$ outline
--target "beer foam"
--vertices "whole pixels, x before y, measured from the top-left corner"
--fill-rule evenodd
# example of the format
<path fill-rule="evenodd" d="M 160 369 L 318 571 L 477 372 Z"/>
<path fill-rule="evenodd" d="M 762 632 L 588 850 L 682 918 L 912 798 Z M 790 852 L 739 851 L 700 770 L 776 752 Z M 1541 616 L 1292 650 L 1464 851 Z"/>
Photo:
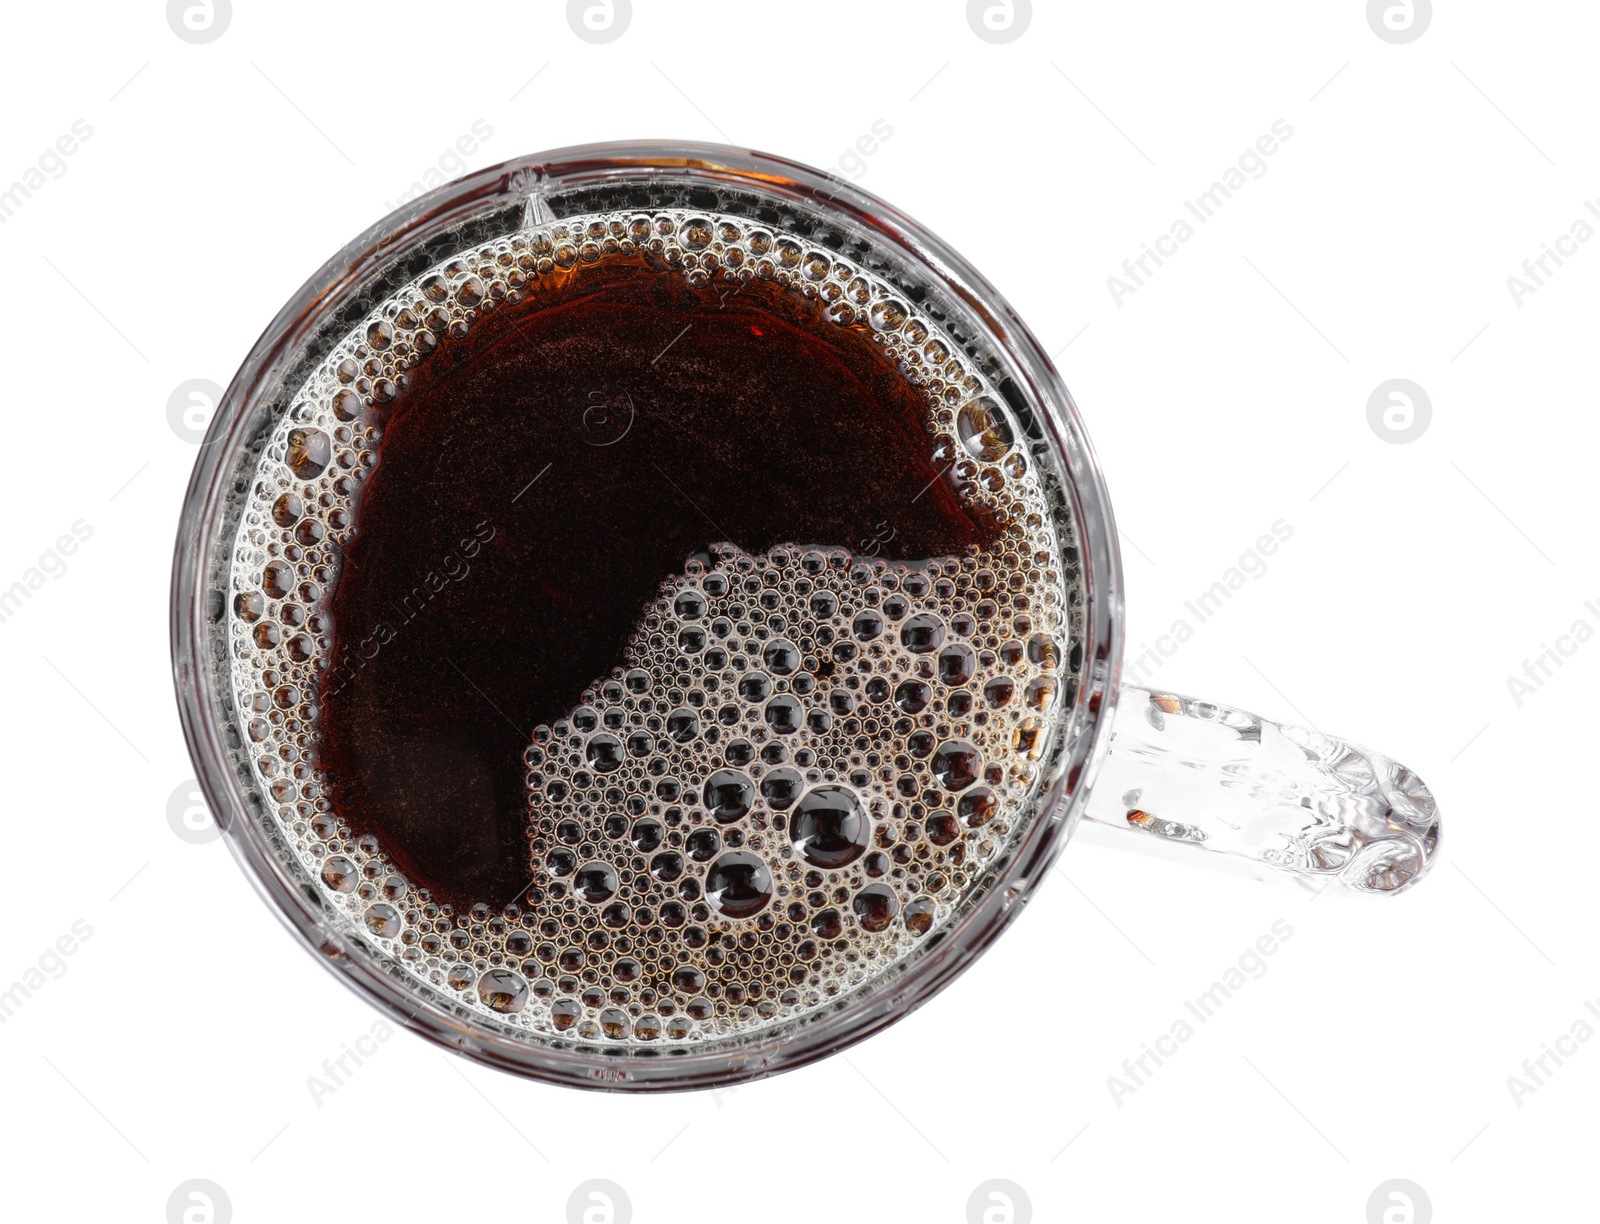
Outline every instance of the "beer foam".
<path fill-rule="evenodd" d="M 1024 449 L 998 390 L 950 335 L 880 275 L 750 218 L 666 209 L 599 213 L 532 226 L 437 264 L 398 290 L 339 342 L 295 394 L 264 451 L 233 547 L 229 627 L 233 687 L 243 735 L 281 844 L 355 939 L 386 955 L 418 985 L 529 1037 L 610 1045 L 687 1045 L 757 1033 L 830 1006 L 903 964 L 976 898 L 1031 821 L 1081 665 L 1081 577 L 1053 475 Z M 879 558 L 889 535 L 857 542 L 798 541 L 754 556 L 725 541 L 664 578 L 609 675 L 595 678 L 566 718 L 536 729 L 527 750 L 529 887 L 510 905 L 486 899 L 462 913 L 403 878 L 374 836 L 355 837 L 333 809 L 315 759 L 317 696 L 334 634 L 325 599 L 356 524 L 356 498 L 378 459 L 378 409 L 403 395 L 411 370 L 447 336 L 461 338 L 484 313 L 532 297 L 614 253 L 641 251 L 696 286 L 763 278 L 821 300 L 833 325 L 863 329 L 932 401 L 928 452 L 959 498 L 1001 526 L 993 546 L 914 563 Z"/>

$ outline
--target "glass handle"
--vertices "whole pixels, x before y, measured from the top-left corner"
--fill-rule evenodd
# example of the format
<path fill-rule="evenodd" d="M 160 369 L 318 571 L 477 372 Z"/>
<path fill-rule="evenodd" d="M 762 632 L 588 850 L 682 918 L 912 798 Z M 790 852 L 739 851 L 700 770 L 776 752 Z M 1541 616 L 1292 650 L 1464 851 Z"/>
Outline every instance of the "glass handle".
<path fill-rule="evenodd" d="M 1301 885 L 1318 892 L 1330 887 L 1357 894 L 1394 894 L 1413 886 L 1432 866 L 1440 841 L 1439 815 L 1431 792 L 1412 771 L 1383 755 L 1313 730 L 1277 723 L 1238 709 L 1127 685 L 1119 695 L 1108 754 L 1092 787 L 1078 838 Z"/>

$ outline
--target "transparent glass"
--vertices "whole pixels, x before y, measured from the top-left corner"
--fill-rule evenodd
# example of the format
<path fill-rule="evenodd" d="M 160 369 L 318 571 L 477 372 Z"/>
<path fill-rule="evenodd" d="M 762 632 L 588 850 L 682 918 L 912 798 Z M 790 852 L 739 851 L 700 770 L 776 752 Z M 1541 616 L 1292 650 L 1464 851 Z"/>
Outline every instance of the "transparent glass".
<path fill-rule="evenodd" d="M 264 898 L 329 969 L 401 1024 L 483 1063 L 555 1083 L 622 1090 L 703 1088 L 794 1068 L 860 1040 L 930 999 L 1014 920 L 1079 823 L 1116 843 L 1257 874 L 1372 894 L 1401 892 L 1426 872 L 1439 841 L 1432 797 L 1413 774 L 1376 753 L 1223 707 L 1134 688 L 1116 691 L 1124 638 L 1120 563 L 1106 490 L 1074 404 L 1045 353 L 1000 295 L 953 250 L 890 205 L 824 173 L 769 155 L 719 146 L 651 143 L 571 148 L 487 168 L 408 204 L 355 239 L 317 271 L 265 330 L 230 384 L 201 449 L 180 520 L 173 577 L 172 648 L 179 708 L 200 784 L 233 853 Z M 609 207 L 649 209 L 682 200 L 735 215 L 783 217 L 829 241 L 873 249 L 876 270 L 906 291 L 1004 391 L 1020 447 L 1054 475 L 1060 535 L 1075 571 L 1078 625 L 1061 698 L 1046 722 L 1039 780 L 1022 827 L 949 916 L 900 961 L 797 1018 L 756 1030 L 677 1044 L 642 1045 L 539 1035 L 498 1019 L 408 972 L 394 948 L 334 904 L 296 855 L 248 752 L 242 717 L 230 689 L 227 620 L 235 537 L 248 493 L 271 437 L 310 373 L 375 305 L 424 269 L 512 232 Z"/>
<path fill-rule="evenodd" d="M 1439 841 L 1439 818 L 1431 793 L 1414 773 L 1383 755 L 1313 730 L 1277 723 L 1237 709 L 1128 685 L 1120 690 L 1110 751 L 1099 772 L 1084 815 L 1083 834 L 1096 842 L 1194 861 L 1260 879 L 1283 879 L 1319 892 L 1331 889 L 1360 894 L 1395 894 L 1413 885 L 1431 866 Z"/>

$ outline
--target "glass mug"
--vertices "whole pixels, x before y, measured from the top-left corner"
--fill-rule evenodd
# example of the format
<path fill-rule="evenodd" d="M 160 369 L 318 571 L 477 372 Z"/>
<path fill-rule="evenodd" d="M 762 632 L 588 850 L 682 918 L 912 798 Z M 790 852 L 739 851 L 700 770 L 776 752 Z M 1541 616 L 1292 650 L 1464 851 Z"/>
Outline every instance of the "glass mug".
<path fill-rule="evenodd" d="M 1389 896 L 1411 887 L 1430 867 L 1441 836 L 1433 796 L 1416 776 L 1384 755 L 1214 703 L 1118 683 L 1125 641 L 1120 557 L 1107 492 L 1075 406 L 1043 349 L 997 292 L 951 248 L 886 203 L 837 178 L 781 158 L 722 146 L 647 142 L 574 147 L 484 169 L 407 204 L 354 240 L 313 275 L 260 337 L 219 404 L 186 494 L 175 555 L 171 632 L 178 706 L 200 784 L 230 848 L 267 902 L 331 971 L 394 1019 L 446 1047 L 500 1069 L 566 1085 L 617 1090 L 693 1089 L 769 1075 L 841 1050 L 927 1002 L 1014 920 L 1072 834 L 1322 890 Z M 410 290 L 449 306 L 457 326 L 576 263 L 653 246 L 701 286 L 770 276 L 834 307 L 853 301 L 898 354 L 938 352 L 933 372 L 975 395 L 955 421 L 965 479 L 998 456 L 1048 489 L 1064 595 L 1041 601 L 1062 620 L 1063 640 L 1037 650 L 1054 671 L 1025 727 L 1027 758 L 1010 783 L 1015 811 L 1002 836 L 962 829 L 950 813 L 926 813 L 925 838 L 942 818 L 971 854 L 933 852 L 937 897 L 885 897 L 855 915 L 875 935 L 825 970 L 779 957 L 773 990 L 690 980 L 616 993 L 626 942 L 598 933 L 614 976 L 581 975 L 585 946 L 540 917 L 537 889 L 500 911 L 443 908 L 382 867 L 382 848 L 338 825 L 310 753 L 284 746 L 315 717 L 315 695 L 296 689 L 288 719 L 238 666 L 272 615 L 332 633 L 321 595 L 337 581 L 337 554 L 294 549 L 259 507 L 266 488 L 308 501 L 367 475 L 355 461 L 342 477 L 330 454 L 355 412 L 329 412 L 356 393 L 368 407 L 397 389 L 360 373 L 387 370 L 363 344 Z M 809 887 L 847 892 L 842 871 L 801 870 L 776 810 L 753 817 L 752 843 L 777 845 L 776 899 L 760 918 L 710 915 L 698 884 L 698 939 L 723 940 L 732 959 L 794 922 L 822 922 L 799 897 Z M 650 939 L 684 939 L 680 931 L 626 929 L 647 959 Z M 286 555 L 300 558 L 301 575 L 268 573 Z M 829 936 L 856 918 L 826 909 Z"/>

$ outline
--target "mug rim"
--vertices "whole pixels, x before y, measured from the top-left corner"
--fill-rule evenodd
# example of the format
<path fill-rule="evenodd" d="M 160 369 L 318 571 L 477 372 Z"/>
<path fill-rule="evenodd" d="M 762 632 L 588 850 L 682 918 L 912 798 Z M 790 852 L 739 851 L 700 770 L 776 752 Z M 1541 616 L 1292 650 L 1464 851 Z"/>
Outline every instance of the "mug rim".
<path fill-rule="evenodd" d="M 742 1082 L 797 1068 L 844 1049 L 907 1015 L 947 986 L 1018 916 L 1074 831 L 1109 744 L 1123 645 L 1123 588 L 1120 553 L 1105 483 L 1074 402 L 1046 352 L 995 287 L 943 241 L 895 207 L 843 179 L 780 156 L 714 144 L 666 141 L 630 141 L 578 145 L 511 159 L 438 187 L 373 224 L 324 263 L 287 302 L 256 341 L 218 403 L 188 486 L 178 526 L 171 589 L 171 649 L 178 708 L 198 784 L 231 852 L 262 899 L 336 977 L 400 1025 L 485 1065 L 552 1083 L 615 1090 L 684 1090 Z M 785 195 L 823 214 L 839 214 L 904 256 L 967 309 L 1023 382 L 1023 394 L 1065 475 L 1064 490 L 1077 532 L 1084 594 L 1082 677 L 1071 709 L 1063 711 L 1056 776 L 995 881 L 900 969 L 891 987 L 873 978 L 827 1014 L 815 1012 L 763 1034 L 653 1050 L 651 1057 L 605 1057 L 583 1047 L 510 1036 L 452 1013 L 376 949 L 359 947 L 325 924 L 316 891 L 297 880 L 271 843 L 230 760 L 215 671 L 207 655 L 208 578 L 217 556 L 224 498 L 262 400 L 277 390 L 275 379 L 349 295 L 425 240 L 461 223 L 522 204 L 532 218 L 541 186 L 590 184 L 652 172 Z"/>

